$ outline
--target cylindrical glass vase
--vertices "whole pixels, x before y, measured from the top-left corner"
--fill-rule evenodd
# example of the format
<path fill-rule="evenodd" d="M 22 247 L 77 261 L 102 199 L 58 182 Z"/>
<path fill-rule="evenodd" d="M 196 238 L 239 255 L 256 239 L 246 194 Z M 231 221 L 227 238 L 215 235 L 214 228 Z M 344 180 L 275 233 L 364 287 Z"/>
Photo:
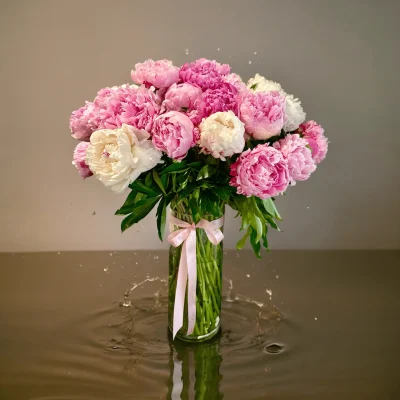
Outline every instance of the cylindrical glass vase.
<path fill-rule="evenodd" d="M 196 297 L 196 319 L 193 333 L 188 335 L 187 285 L 185 296 L 183 320 L 183 325 L 175 337 L 185 341 L 198 342 L 208 340 L 217 334 L 220 328 L 221 301 L 222 291 L 222 277 L 223 245 L 222 240 L 219 244 L 215 245 L 210 242 L 205 231 L 200 228 L 196 228 L 196 262 L 197 274 Z M 177 280 L 183 244 L 177 247 L 170 246 L 169 257 L 169 289 L 168 317 L 169 329 L 173 332 L 173 320 Z M 195 220 L 189 208 L 185 206 L 185 202 L 177 204 L 171 203 L 171 215 L 180 220 L 191 224 L 200 222 Z M 224 216 L 224 203 L 215 205 L 219 215 L 203 214 L 200 219 L 204 219 L 208 221 L 212 221 Z M 179 227 L 173 226 L 174 229 L 180 229 Z M 224 230 L 221 226 L 220 231 Z"/>

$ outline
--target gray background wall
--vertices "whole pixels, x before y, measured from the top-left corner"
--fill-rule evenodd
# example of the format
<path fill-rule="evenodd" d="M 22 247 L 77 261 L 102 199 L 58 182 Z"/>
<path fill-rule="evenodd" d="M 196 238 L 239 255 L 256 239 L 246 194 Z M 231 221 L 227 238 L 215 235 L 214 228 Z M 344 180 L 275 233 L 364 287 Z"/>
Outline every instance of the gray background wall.
<path fill-rule="evenodd" d="M 284 219 L 283 233 L 273 233 L 269 238 L 273 249 L 379 248 L 398 248 L 400 243 L 399 144 L 399 29 L 400 1 L 339 0 L 189 1 L 84 0 L 80 1 L 2 0 L 0 4 L 0 73 L 1 85 L 0 104 L 1 126 L 0 165 L 0 251 L 37 251 L 50 250 L 158 248 L 167 245 L 159 242 L 156 235 L 155 221 L 152 217 L 121 235 L 119 229 L 119 218 L 112 214 L 125 199 L 108 191 L 95 179 L 82 181 L 71 164 L 72 152 L 76 143 L 70 136 L 68 126 L 70 112 L 93 98 L 99 88 L 129 82 L 132 66 L 148 58 L 171 58 L 176 65 L 202 57 L 230 63 L 234 71 L 246 79 L 258 72 L 283 84 L 284 88 L 301 99 L 310 119 L 315 119 L 323 125 L 331 142 L 328 157 L 309 181 L 299 184 L 277 202 Z M 232 247 L 239 236 L 237 221 L 227 218 L 225 246 Z"/>

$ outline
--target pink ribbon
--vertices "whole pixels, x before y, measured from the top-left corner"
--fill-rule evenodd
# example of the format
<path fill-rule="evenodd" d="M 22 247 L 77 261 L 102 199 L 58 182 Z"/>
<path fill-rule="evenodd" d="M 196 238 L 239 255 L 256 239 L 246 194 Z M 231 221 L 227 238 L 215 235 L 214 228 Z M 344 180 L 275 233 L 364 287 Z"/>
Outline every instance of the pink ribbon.
<path fill-rule="evenodd" d="M 177 247 L 183 243 L 178 273 L 178 277 L 176 289 L 173 322 L 173 340 L 176 334 L 183 325 L 183 316 L 186 285 L 188 282 L 188 330 L 187 335 L 192 334 L 195 326 L 196 316 L 196 293 L 197 277 L 196 254 L 196 228 L 203 228 L 209 240 L 212 244 L 216 245 L 222 241 L 224 236 L 220 229 L 223 225 L 224 217 L 218 219 L 213 221 L 208 221 L 204 219 L 200 220 L 198 224 L 190 224 L 171 216 L 170 219 L 170 228 L 171 232 L 168 237 L 168 241 L 172 246 Z M 172 225 L 182 228 L 174 231 Z"/>

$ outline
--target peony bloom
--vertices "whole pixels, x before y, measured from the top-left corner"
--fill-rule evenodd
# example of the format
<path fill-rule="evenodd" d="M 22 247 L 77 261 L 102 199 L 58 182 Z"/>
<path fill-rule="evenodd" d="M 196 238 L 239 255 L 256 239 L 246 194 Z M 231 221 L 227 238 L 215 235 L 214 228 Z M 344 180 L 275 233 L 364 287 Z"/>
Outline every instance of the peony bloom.
<path fill-rule="evenodd" d="M 323 128 L 314 121 L 308 121 L 307 123 L 301 124 L 298 131 L 307 142 L 312 152 L 312 156 L 317 165 L 326 157 L 328 149 L 328 140 L 324 134 Z"/>
<path fill-rule="evenodd" d="M 194 62 L 189 64 L 187 63 L 180 68 L 180 79 L 184 82 L 190 83 L 201 88 L 205 90 L 209 88 L 214 88 L 219 86 L 222 80 L 222 77 L 229 74 L 230 70 L 229 65 L 225 64 L 220 64 L 215 61 L 209 60 L 202 58 Z"/>
<path fill-rule="evenodd" d="M 234 73 L 230 73 L 230 74 L 223 77 L 223 81 L 232 85 L 235 86 L 235 87 L 239 93 L 245 91 L 247 87 L 246 88 L 246 84 L 242 81 L 242 79 L 238 74 Z"/>
<path fill-rule="evenodd" d="M 199 124 L 205 115 L 205 107 L 202 95 L 202 91 L 200 88 L 187 83 L 173 84 L 165 94 L 165 99 L 162 107 L 169 111 L 177 111 L 184 112 L 191 120 L 195 125 Z"/>
<path fill-rule="evenodd" d="M 301 138 L 299 134 L 288 134 L 286 137 L 273 144 L 273 147 L 281 152 L 284 158 L 287 160 L 290 180 L 290 185 L 295 185 L 296 181 L 302 181 L 306 180 L 310 177 L 311 173 L 315 171 L 316 167 L 310 150 L 307 146 L 307 142 L 305 139 Z"/>
<path fill-rule="evenodd" d="M 238 92 L 236 88 L 232 85 L 228 83 L 222 82 L 219 86 L 213 89 L 208 89 L 204 92 L 203 96 L 205 107 L 206 116 L 219 112 L 229 111 L 233 111 L 236 116 L 238 113 Z"/>
<path fill-rule="evenodd" d="M 243 95 L 240 107 L 241 120 L 245 123 L 246 132 L 250 134 L 255 140 L 265 140 L 280 133 L 284 123 L 284 119 L 285 99 L 279 92 L 275 91 L 255 93 L 249 91 Z"/>
<path fill-rule="evenodd" d="M 277 91 L 279 92 L 284 91 L 283 90 L 280 84 L 276 82 L 269 80 L 258 74 L 256 74 L 254 78 L 251 78 L 248 80 L 247 87 L 255 92 L 264 92 Z"/>
<path fill-rule="evenodd" d="M 93 103 L 87 101 L 85 105 L 77 110 L 72 112 L 70 119 L 70 128 L 72 133 L 72 137 L 79 140 L 88 141 L 92 132 L 98 127 L 95 120 L 94 107 Z"/>
<path fill-rule="evenodd" d="M 231 186 L 237 187 L 237 193 L 242 194 L 248 197 L 255 196 L 264 199 L 275 196 L 285 191 L 289 183 L 289 174 L 287 162 L 284 158 L 281 152 L 272 147 L 267 144 L 259 145 L 252 150 L 248 150 L 241 154 L 235 163 L 231 165 L 230 175 L 232 176 L 230 183 Z"/>
<path fill-rule="evenodd" d="M 97 129 L 114 129 L 125 124 L 133 126 L 139 129 L 150 131 L 154 120 L 160 109 L 157 103 L 157 99 L 153 91 L 142 86 L 138 87 L 134 85 L 124 85 L 119 87 L 107 88 L 100 90 L 94 101 L 96 117 L 98 121 L 98 125 Z"/>
<path fill-rule="evenodd" d="M 279 83 L 272 81 L 268 80 L 262 76 L 256 73 L 255 77 L 250 79 L 247 84 L 247 87 L 255 92 L 263 92 L 278 91 L 281 95 L 285 97 L 286 102 L 285 107 L 285 122 L 282 129 L 286 132 L 291 132 L 297 129 L 301 123 L 305 121 L 306 115 L 303 109 L 299 100 L 292 95 L 287 94 L 283 89 Z"/>
<path fill-rule="evenodd" d="M 172 61 L 166 60 L 152 61 L 154 60 L 148 60 L 143 63 L 137 63 L 135 66 L 135 70 L 132 70 L 131 73 L 132 80 L 136 83 L 140 84 L 144 84 L 158 88 L 167 88 L 173 84 L 179 81 L 179 68 L 172 65 Z"/>
<path fill-rule="evenodd" d="M 151 90 L 133 85 L 123 85 L 118 87 L 104 88 L 99 91 L 93 103 L 87 102 L 85 106 L 73 112 L 70 118 L 70 127 L 74 138 L 81 140 L 89 141 L 90 135 L 95 131 L 99 129 L 114 129 L 122 126 L 124 123 L 140 129 L 150 130 L 154 119 L 157 115 L 160 109 L 157 103 L 157 97 Z"/>
<path fill-rule="evenodd" d="M 244 125 L 231 110 L 227 112 L 218 112 L 203 120 L 200 126 L 200 146 L 203 152 L 225 161 L 225 157 L 229 157 L 236 153 L 241 153 L 245 145 L 244 134 Z"/>
<path fill-rule="evenodd" d="M 186 157 L 188 150 L 195 144 L 194 133 L 194 125 L 188 117 L 182 113 L 175 111 L 171 111 L 157 117 L 154 123 L 152 131 L 152 141 L 155 148 L 168 154 L 167 156 L 176 160 L 181 160 Z"/>
<path fill-rule="evenodd" d="M 162 153 L 156 150 L 149 139 L 150 136 L 148 132 L 123 124 L 122 127 L 113 130 L 107 129 L 98 130 L 93 133 L 90 138 L 90 144 L 87 149 L 86 158 L 86 162 L 96 177 L 107 187 L 113 191 L 119 193 L 123 191 L 134 181 L 138 178 L 140 174 L 149 170 L 156 166 L 161 161 Z"/>
<path fill-rule="evenodd" d="M 80 142 L 76 147 L 73 154 L 73 159 L 72 164 L 76 167 L 78 171 L 80 176 L 84 179 L 93 175 L 89 167 L 86 163 L 86 155 L 87 149 L 90 144 L 87 142 Z"/>

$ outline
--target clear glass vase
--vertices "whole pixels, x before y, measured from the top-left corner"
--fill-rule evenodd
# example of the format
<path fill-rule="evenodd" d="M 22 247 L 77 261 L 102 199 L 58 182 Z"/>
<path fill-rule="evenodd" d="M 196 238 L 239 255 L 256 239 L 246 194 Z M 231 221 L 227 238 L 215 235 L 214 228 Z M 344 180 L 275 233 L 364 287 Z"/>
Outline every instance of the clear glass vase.
<path fill-rule="evenodd" d="M 222 283 L 223 241 L 216 245 L 210 242 L 204 230 L 200 228 L 196 228 L 196 260 L 197 274 L 196 297 L 196 319 L 193 333 L 188 336 L 187 285 L 186 289 L 183 319 L 183 325 L 175 337 L 185 341 L 194 342 L 199 342 L 207 340 L 211 338 L 217 334 L 220 328 Z M 183 244 L 177 247 L 170 246 L 169 257 L 169 290 L 168 317 L 169 329 L 173 332 L 173 319 L 178 272 Z M 178 204 L 171 203 L 171 215 L 180 220 L 191 224 L 199 222 L 199 219 L 204 219 L 208 221 L 212 221 L 224 216 L 224 203 L 216 204 L 217 215 L 205 214 L 194 219 L 189 207 L 185 206 L 185 201 Z M 175 230 L 180 228 L 174 226 Z M 224 230 L 221 226 L 220 231 Z"/>

